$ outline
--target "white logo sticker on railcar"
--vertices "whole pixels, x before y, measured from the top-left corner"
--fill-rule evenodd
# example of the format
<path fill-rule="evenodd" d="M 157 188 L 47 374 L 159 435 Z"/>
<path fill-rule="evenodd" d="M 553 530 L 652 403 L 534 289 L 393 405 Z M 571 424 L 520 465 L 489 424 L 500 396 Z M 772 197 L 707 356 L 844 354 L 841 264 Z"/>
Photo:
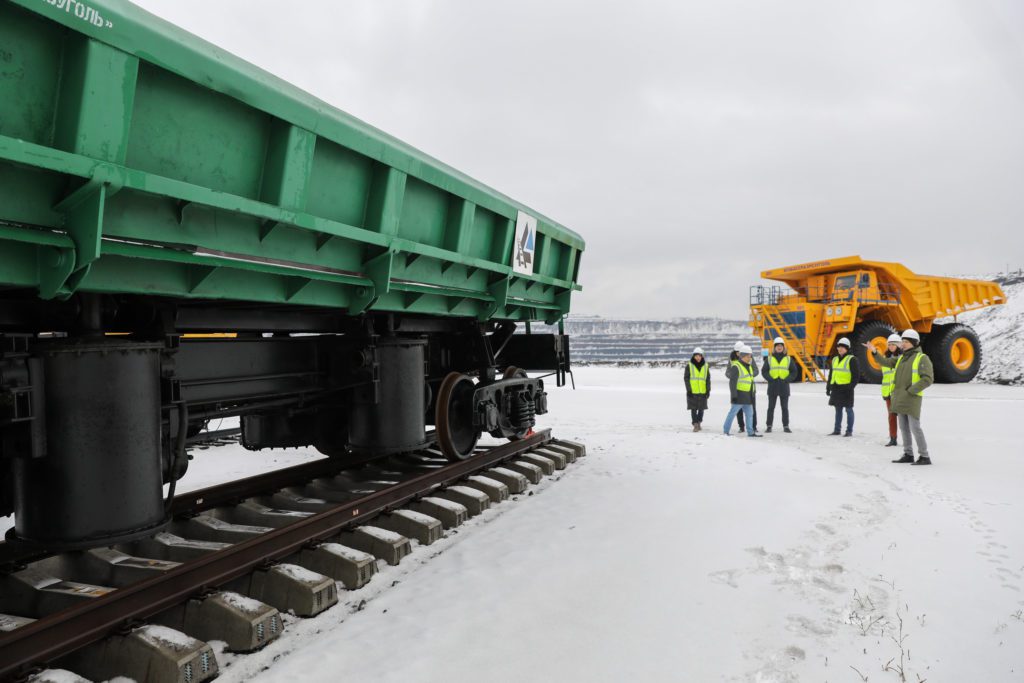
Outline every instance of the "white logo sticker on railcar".
<path fill-rule="evenodd" d="M 517 218 L 513 251 L 513 271 L 517 273 L 532 275 L 534 271 L 534 258 L 537 235 L 537 219 L 525 213 L 520 211 Z"/>

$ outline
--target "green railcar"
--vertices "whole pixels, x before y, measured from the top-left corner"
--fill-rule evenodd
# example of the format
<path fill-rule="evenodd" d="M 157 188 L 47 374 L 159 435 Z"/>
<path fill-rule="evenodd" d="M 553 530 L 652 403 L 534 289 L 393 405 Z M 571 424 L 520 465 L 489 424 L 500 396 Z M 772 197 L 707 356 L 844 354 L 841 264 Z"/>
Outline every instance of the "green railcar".
<path fill-rule="evenodd" d="M 160 484 L 180 478 L 186 466 L 184 439 L 214 416 L 240 415 L 243 443 L 252 448 L 311 445 L 337 457 L 412 450 L 436 442 L 450 458 L 469 457 L 481 432 L 513 438 L 527 432 L 547 404 L 542 380 L 529 378 L 523 369 L 552 370 L 561 382 L 568 367 L 568 340 L 562 335 L 513 335 L 517 323 L 560 323 L 576 289 L 584 243 L 577 233 L 216 47 L 125 2 L 113 0 L 0 0 L 0 515 L 15 509 L 17 537 L 54 546 L 110 542 L 161 524 Z M 135 490 L 125 514 L 110 512 L 105 496 Z M 32 501 L 43 496 L 68 500 L 59 513 L 45 512 Z M 105 507 L 110 514 L 85 514 L 90 507 Z M 111 443 L 111 429 L 128 431 Z"/>
<path fill-rule="evenodd" d="M 520 204 L 284 82 L 126 2 L 61 0 L 6 0 L 0 4 L 0 272 L 0 286 L 34 288 L 42 299 L 61 298 L 78 291 L 145 294 L 329 307 L 354 313 L 375 310 L 519 320 L 556 320 L 568 311 L 584 244 L 578 235 Z M 536 230 L 531 267 L 515 270 L 513 245 L 519 216 Z"/>

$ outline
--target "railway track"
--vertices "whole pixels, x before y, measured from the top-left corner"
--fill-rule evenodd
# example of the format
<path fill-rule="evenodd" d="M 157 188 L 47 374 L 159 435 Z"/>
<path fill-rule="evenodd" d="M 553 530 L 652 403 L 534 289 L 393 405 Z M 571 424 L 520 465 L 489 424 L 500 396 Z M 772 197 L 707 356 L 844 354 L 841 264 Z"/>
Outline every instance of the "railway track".
<path fill-rule="evenodd" d="M 282 612 L 311 618 L 337 604 L 340 591 L 357 589 L 373 579 L 378 563 L 399 564 L 415 544 L 429 545 L 469 518 L 515 495 L 586 454 L 583 445 L 553 439 L 548 429 L 521 440 L 479 449 L 471 458 L 451 464 L 434 448 L 371 462 L 355 468 L 325 459 L 176 496 L 171 504 L 172 522 L 152 536 L 112 547 L 57 554 L 0 544 L 0 680 L 71 680 L 61 668 L 95 681 L 122 675 L 146 681 L 197 683 L 217 676 L 219 663 L 208 641 L 224 641 L 228 652 L 256 651 L 283 634 Z"/>

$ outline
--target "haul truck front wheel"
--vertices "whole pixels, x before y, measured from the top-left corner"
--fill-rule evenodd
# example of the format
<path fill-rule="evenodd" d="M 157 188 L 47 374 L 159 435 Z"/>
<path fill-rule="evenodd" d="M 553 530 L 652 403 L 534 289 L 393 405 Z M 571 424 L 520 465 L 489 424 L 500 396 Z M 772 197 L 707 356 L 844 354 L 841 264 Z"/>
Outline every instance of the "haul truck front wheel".
<path fill-rule="evenodd" d="M 932 362 L 936 381 L 944 383 L 961 383 L 971 381 L 978 373 L 982 357 L 980 341 L 975 331 L 968 326 L 957 323 L 951 324 L 935 325 L 925 342 L 925 350 Z"/>
<path fill-rule="evenodd" d="M 874 384 L 880 384 L 882 377 L 881 367 L 876 361 L 874 356 L 868 353 L 862 344 L 870 343 L 883 357 L 887 347 L 887 338 L 896 331 L 887 323 L 876 321 L 866 321 L 857 326 L 852 337 L 853 348 L 851 349 L 858 361 L 861 375 L 861 381 Z"/>

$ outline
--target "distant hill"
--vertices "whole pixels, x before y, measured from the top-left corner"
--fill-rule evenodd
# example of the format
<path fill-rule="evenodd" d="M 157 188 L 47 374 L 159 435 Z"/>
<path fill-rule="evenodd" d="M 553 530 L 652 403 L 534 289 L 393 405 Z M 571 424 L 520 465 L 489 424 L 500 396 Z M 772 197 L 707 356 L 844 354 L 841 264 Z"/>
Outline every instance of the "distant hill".
<path fill-rule="evenodd" d="M 735 342 L 741 339 L 757 349 L 758 339 L 753 336 L 745 321 L 705 317 L 664 320 L 603 318 L 594 316 L 569 316 L 565 324 L 566 331 L 571 337 L 571 353 L 574 364 L 650 365 L 654 366 L 677 365 L 689 360 L 695 347 L 701 347 L 712 363 L 725 362 Z"/>

